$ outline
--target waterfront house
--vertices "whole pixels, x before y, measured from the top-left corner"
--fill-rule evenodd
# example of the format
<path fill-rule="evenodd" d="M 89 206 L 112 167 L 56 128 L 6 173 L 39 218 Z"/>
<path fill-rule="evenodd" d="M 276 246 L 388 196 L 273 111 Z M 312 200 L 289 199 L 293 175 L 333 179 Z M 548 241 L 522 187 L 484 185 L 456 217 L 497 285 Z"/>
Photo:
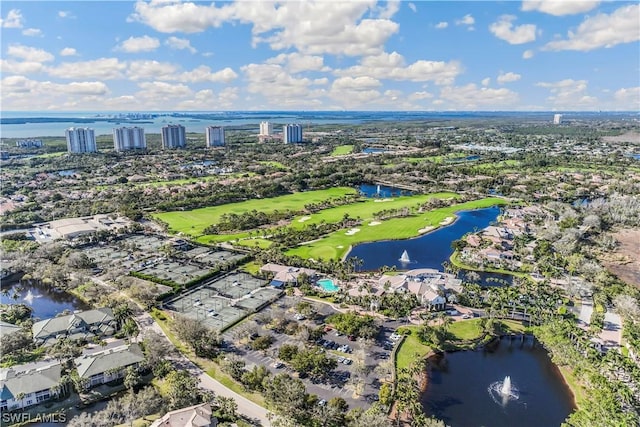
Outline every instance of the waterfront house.
<path fill-rule="evenodd" d="M 138 369 L 145 358 L 138 344 L 134 343 L 119 346 L 89 353 L 87 352 L 74 360 L 79 377 L 86 381 L 86 388 L 91 388 L 96 386 L 123 378 L 126 372 L 127 368 L 132 367 Z"/>
<path fill-rule="evenodd" d="M 314 281 L 317 277 L 317 271 L 312 269 L 288 266 L 270 263 L 269 263 L 262 266 L 260 270 L 262 272 L 270 273 L 274 275 L 271 284 L 272 286 L 280 288 L 286 284 L 292 284 L 297 285 L 299 276 L 304 273 L 308 276 L 311 281 Z"/>
<path fill-rule="evenodd" d="M 0 369 L 0 412 L 4 412 L 33 406 L 49 400 L 58 396 L 65 390 L 61 383 L 61 364 L 57 361 L 48 361 L 15 366 Z"/>
<path fill-rule="evenodd" d="M 95 337 L 112 336 L 116 331 L 117 327 L 117 323 L 110 308 L 98 308 L 100 309 L 90 310 L 69 315 L 51 318 L 34 323 L 32 328 L 33 338 L 36 344 L 49 346 L 55 344 L 59 339 L 66 338 L 78 341 L 85 341 Z"/>

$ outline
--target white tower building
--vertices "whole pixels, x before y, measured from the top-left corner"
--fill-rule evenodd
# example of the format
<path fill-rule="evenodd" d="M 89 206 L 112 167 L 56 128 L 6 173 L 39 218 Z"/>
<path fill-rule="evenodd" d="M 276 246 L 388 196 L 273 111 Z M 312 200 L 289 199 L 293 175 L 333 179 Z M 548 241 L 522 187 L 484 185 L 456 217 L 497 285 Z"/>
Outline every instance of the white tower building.
<path fill-rule="evenodd" d="M 162 146 L 164 149 L 171 148 L 184 148 L 186 145 L 186 136 L 185 127 L 181 125 L 167 125 L 162 127 L 161 134 L 162 132 Z"/>
<path fill-rule="evenodd" d="M 76 128 L 72 127 L 65 130 L 68 152 L 71 153 L 88 153 L 97 152 L 97 149 L 94 130 L 90 128 Z"/>
<path fill-rule="evenodd" d="M 553 124 L 560 124 L 562 123 L 562 119 L 563 115 L 561 114 L 555 114 L 553 120 Z"/>
<path fill-rule="evenodd" d="M 217 147 L 225 145 L 225 132 L 223 127 L 219 126 L 209 126 L 205 128 L 206 146 L 209 147 Z"/>
<path fill-rule="evenodd" d="M 113 132 L 114 150 L 119 151 L 138 149 L 146 149 L 146 142 L 144 129 L 140 127 L 123 127 L 119 128 L 114 128 Z"/>
<path fill-rule="evenodd" d="M 289 124 L 283 126 L 283 143 L 298 143 L 303 141 L 302 126 L 299 124 Z"/>
<path fill-rule="evenodd" d="M 272 123 L 264 121 L 266 122 L 260 122 L 260 136 L 271 136 L 273 133 L 273 127 Z"/>

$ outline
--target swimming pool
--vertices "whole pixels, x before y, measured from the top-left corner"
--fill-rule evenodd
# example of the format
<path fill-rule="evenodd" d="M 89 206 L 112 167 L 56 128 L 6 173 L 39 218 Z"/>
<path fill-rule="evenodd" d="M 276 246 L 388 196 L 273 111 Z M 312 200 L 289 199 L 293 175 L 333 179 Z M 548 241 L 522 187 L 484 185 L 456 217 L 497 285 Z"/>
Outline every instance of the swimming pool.
<path fill-rule="evenodd" d="M 321 287 L 325 292 L 335 292 L 339 290 L 340 288 L 336 285 L 332 279 L 322 279 L 317 281 L 317 285 Z"/>

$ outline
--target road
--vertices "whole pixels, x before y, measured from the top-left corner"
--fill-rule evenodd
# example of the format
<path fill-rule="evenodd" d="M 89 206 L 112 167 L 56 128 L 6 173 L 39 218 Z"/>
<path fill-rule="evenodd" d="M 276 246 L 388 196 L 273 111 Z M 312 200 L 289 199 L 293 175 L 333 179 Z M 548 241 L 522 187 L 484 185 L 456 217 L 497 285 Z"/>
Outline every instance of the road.
<path fill-rule="evenodd" d="M 200 378 L 200 386 L 205 389 L 214 392 L 216 395 L 233 398 L 237 404 L 237 412 L 247 418 L 255 420 L 264 426 L 270 425 L 267 416 L 267 410 L 235 392 L 229 389 L 219 382 L 211 377 L 182 354 L 176 351 L 176 355 L 171 358 L 172 363 L 181 369 L 189 371 L 194 376 Z M 141 314 L 137 315 L 135 319 L 140 328 L 141 335 L 144 335 L 144 331 L 153 331 L 159 334 L 173 346 L 164 332 L 148 313 L 144 312 Z"/>

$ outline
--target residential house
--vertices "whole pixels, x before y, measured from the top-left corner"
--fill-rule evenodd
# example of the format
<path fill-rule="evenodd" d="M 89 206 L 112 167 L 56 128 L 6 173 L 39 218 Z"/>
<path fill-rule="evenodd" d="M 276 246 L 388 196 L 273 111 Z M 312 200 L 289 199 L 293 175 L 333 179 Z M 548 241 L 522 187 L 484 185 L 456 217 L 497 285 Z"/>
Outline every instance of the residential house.
<path fill-rule="evenodd" d="M 64 338 L 68 338 L 72 340 L 84 341 L 96 337 L 111 336 L 117 331 L 117 323 L 110 308 L 98 308 L 100 309 L 91 310 L 48 319 L 34 323 L 32 328 L 33 334 L 33 338 L 37 345 L 52 345 L 60 339 Z"/>
<path fill-rule="evenodd" d="M 2 321 L 0 321 L 0 337 L 8 336 L 8 335 L 21 331 L 22 329 L 21 327 L 13 324 Z"/>
<path fill-rule="evenodd" d="M 123 378 L 128 367 L 138 368 L 145 358 L 138 344 L 133 343 L 90 353 L 86 353 L 74 360 L 79 377 L 87 381 L 86 388 L 90 388 L 96 386 Z"/>
<path fill-rule="evenodd" d="M 61 364 L 57 361 L 48 361 L 16 366 L 0 369 L 0 412 L 5 412 L 9 410 L 14 410 L 36 405 L 56 397 L 62 393 L 64 389 L 61 383 L 61 375 L 62 369 Z"/>
<path fill-rule="evenodd" d="M 203 403 L 201 404 L 172 411 L 167 413 L 162 417 L 151 424 L 151 427 L 217 427 L 217 419 L 212 416 L 212 411 L 210 403 Z"/>
<path fill-rule="evenodd" d="M 379 281 L 379 287 L 388 289 L 394 292 L 410 292 L 416 295 L 422 304 L 431 310 L 444 310 L 447 302 L 455 299 L 454 293 L 461 291 L 461 281 L 450 274 L 444 273 L 434 269 L 415 269 L 398 276 L 383 276 Z"/>

